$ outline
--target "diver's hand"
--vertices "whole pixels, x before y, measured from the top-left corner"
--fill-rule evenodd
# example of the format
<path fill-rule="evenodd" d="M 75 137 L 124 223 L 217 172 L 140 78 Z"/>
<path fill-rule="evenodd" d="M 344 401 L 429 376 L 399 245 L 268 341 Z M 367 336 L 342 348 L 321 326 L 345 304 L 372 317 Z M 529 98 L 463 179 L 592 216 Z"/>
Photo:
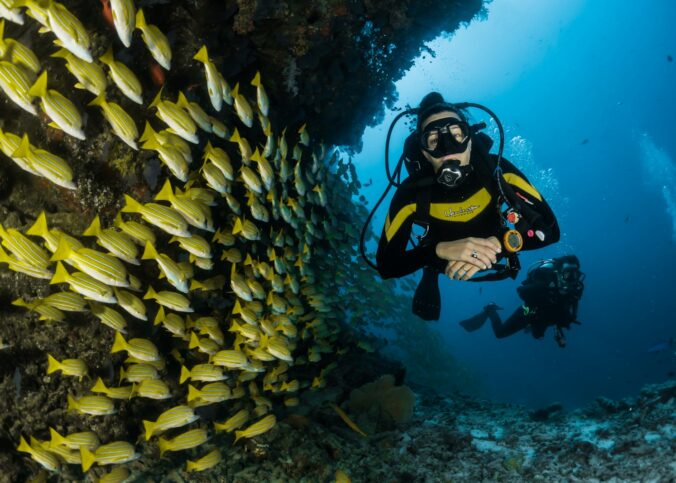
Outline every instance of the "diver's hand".
<path fill-rule="evenodd" d="M 445 242 L 441 242 L 436 245 L 436 255 L 450 262 L 447 266 L 445 272 L 449 277 L 457 279 L 467 279 L 474 275 L 477 271 L 491 268 L 493 263 L 497 263 L 497 254 L 501 252 L 501 247 L 500 243 L 496 237 L 482 238 L 471 237 L 463 239 Z M 476 254 L 476 257 L 471 255 Z"/>

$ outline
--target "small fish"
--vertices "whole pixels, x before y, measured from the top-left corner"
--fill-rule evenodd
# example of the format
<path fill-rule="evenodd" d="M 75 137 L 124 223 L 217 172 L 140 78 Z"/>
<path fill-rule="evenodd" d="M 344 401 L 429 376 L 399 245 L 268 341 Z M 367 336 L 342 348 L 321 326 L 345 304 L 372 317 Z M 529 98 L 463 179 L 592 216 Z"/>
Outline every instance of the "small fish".
<path fill-rule="evenodd" d="M 208 338 L 200 338 L 194 333 L 196 332 L 191 332 L 189 346 L 190 349 L 197 348 L 200 352 L 205 353 L 211 355 L 215 354 L 220 348 L 218 344 L 212 340 Z"/>
<path fill-rule="evenodd" d="M 242 438 L 251 438 L 262 434 L 268 431 L 273 428 L 276 424 L 276 417 L 271 414 L 251 425 L 247 428 L 241 431 L 235 431 L 235 442 Z"/>
<path fill-rule="evenodd" d="M 214 232 L 213 221 L 210 208 L 188 198 L 177 196 L 172 189 L 171 182 L 167 179 L 159 193 L 155 196 L 155 200 L 160 201 L 169 201 L 173 208 L 183 216 L 189 224 L 197 228 L 203 229 L 207 231 Z"/>
<path fill-rule="evenodd" d="M 155 380 L 160 378 L 157 368 L 156 368 L 150 364 L 144 362 L 136 363 L 129 365 L 126 369 L 122 368 L 120 371 L 120 381 L 125 380 L 135 383 L 139 383 L 146 380 Z"/>
<path fill-rule="evenodd" d="M 125 110 L 117 104 L 113 102 L 107 102 L 105 98 L 105 92 L 99 95 L 87 105 L 90 106 L 97 106 L 101 107 L 104 117 L 112 127 L 114 133 L 129 146 L 135 150 L 139 150 L 135 140 L 138 139 L 138 130 L 133 120 Z"/>
<path fill-rule="evenodd" d="M 180 338 L 186 338 L 186 331 L 185 322 L 181 316 L 172 313 L 166 314 L 164 309 L 161 305 L 154 320 L 153 325 L 158 325 L 162 324 L 165 329 L 172 334 Z"/>
<path fill-rule="evenodd" d="M 215 382 L 205 385 L 200 389 L 195 388 L 193 385 L 189 384 L 187 401 L 190 402 L 199 399 L 204 402 L 215 403 L 224 401 L 230 398 L 231 394 L 231 390 L 227 384 L 220 382 Z"/>
<path fill-rule="evenodd" d="M 67 189 L 76 189 L 76 185 L 73 181 L 73 174 L 72 170 L 66 161 L 59 157 L 47 151 L 40 149 L 34 149 L 29 142 L 28 135 L 24 134 L 19 146 L 12 155 L 13 158 L 25 158 L 35 172 L 56 184 Z"/>
<path fill-rule="evenodd" d="M 55 429 L 50 427 L 50 438 L 49 447 L 64 446 L 68 448 L 77 450 L 83 446 L 91 450 L 95 450 L 100 444 L 99 438 L 95 433 L 90 431 L 74 433 L 64 436 L 58 433 Z"/>
<path fill-rule="evenodd" d="M 202 281 L 195 280 L 191 280 L 190 291 L 200 290 L 203 291 L 207 291 L 220 290 L 225 286 L 226 280 L 225 276 L 221 275 L 219 275 L 206 279 Z"/>
<path fill-rule="evenodd" d="M 132 36 L 135 26 L 136 13 L 133 0 L 110 0 L 110 6 L 112 13 L 112 17 L 117 34 L 119 38 L 125 47 L 129 48 L 131 44 Z"/>
<path fill-rule="evenodd" d="M 114 353 L 122 351 L 126 351 L 131 355 L 143 361 L 156 361 L 160 359 L 158 350 L 154 343 L 149 340 L 140 338 L 136 338 L 126 341 L 120 332 L 116 332 L 114 342 L 110 352 Z"/>
<path fill-rule="evenodd" d="M 82 463 L 82 470 L 86 473 L 93 464 L 104 465 L 121 464 L 136 460 L 140 457 L 140 454 L 136 453 L 133 445 L 127 442 L 121 441 L 114 442 L 99 446 L 93 453 L 84 447 L 80 448 Z"/>
<path fill-rule="evenodd" d="M 222 149 L 217 147 L 213 147 L 209 141 L 204 149 L 203 160 L 206 161 L 210 161 L 219 168 L 227 180 L 232 181 L 234 180 L 234 170 L 229 155 Z"/>
<path fill-rule="evenodd" d="M 170 399 L 172 395 L 166 383 L 160 379 L 146 379 L 139 381 L 138 385 L 134 383 L 132 395 L 134 397 L 141 397 L 156 400 Z"/>
<path fill-rule="evenodd" d="M 112 47 L 109 47 L 105 53 L 98 59 L 110 68 L 110 74 L 113 81 L 124 95 L 137 104 L 143 105 L 142 88 L 140 81 L 131 69 L 121 62 L 117 61 L 114 57 Z"/>
<path fill-rule="evenodd" d="M 110 398 L 115 399 L 119 399 L 128 400 L 132 395 L 132 386 L 112 387 L 106 387 L 101 378 L 99 377 L 94 385 L 91 389 L 92 392 L 104 394 Z"/>
<path fill-rule="evenodd" d="M 160 90 L 149 107 L 153 107 L 157 108 L 157 116 L 164 122 L 179 136 L 189 142 L 196 144 L 200 141 L 196 133 L 197 126 L 188 113 L 187 113 L 179 106 L 173 102 L 162 100 L 162 88 Z"/>
<path fill-rule="evenodd" d="M 356 425 L 343 410 L 334 403 L 330 403 L 330 405 L 343 421 L 352 429 L 363 437 L 367 437 L 367 434 Z"/>
<path fill-rule="evenodd" d="M 57 267 L 49 284 L 68 283 L 71 290 L 96 301 L 104 303 L 116 303 L 117 301 L 111 288 L 104 283 L 91 276 L 81 272 L 74 272 L 70 275 L 61 263 L 57 261 Z"/>
<path fill-rule="evenodd" d="M 228 419 L 223 423 L 214 422 L 214 426 L 215 430 L 220 431 L 232 432 L 233 431 L 240 427 L 248 421 L 250 417 L 250 414 L 248 410 L 242 409 Z"/>
<path fill-rule="evenodd" d="M 56 455 L 53 454 L 41 447 L 29 445 L 21 435 L 20 439 L 20 443 L 16 450 L 30 454 L 32 459 L 49 471 L 58 472 L 60 468 L 60 462 Z"/>
<path fill-rule="evenodd" d="M 211 247 L 208 241 L 198 235 L 193 234 L 190 238 L 178 237 L 175 236 L 170 238 L 169 243 L 178 242 L 180 247 L 189 253 L 202 258 L 212 258 L 212 254 Z"/>
<path fill-rule="evenodd" d="M 108 285 L 118 287 L 127 287 L 130 285 L 128 275 L 125 267 L 120 260 L 110 255 L 87 248 L 83 248 L 75 249 L 69 244 L 68 240 L 62 237 L 59 241 L 57 249 L 53 254 L 50 260 L 57 261 L 70 260 L 78 269 L 96 279 Z"/>
<path fill-rule="evenodd" d="M 193 381 L 213 382 L 227 379 L 227 375 L 223 373 L 221 367 L 210 364 L 197 364 L 189 370 L 184 366 L 181 367 L 180 384 L 182 384 L 189 379 Z"/>
<path fill-rule="evenodd" d="M 208 93 L 212 105 L 216 111 L 220 111 L 222 107 L 223 97 L 222 97 L 219 73 L 214 65 L 209 58 L 206 45 L 203 45 L 195 55 L 193 59 L 204 64 L 206 76 Z"/>
<path fill-rule="evenodd" d="M 63 375 L 78 377 L 81 380 L 87 374 L 88 370 L 85 362 L 80 359 L 66 359 L 59 361 L 49 354 L 48 355 L 48 360 L 47 375 L 51 374 L 57 371 L 61 371 Z"/>
<path fill-rule="evenodd" d="M 36 75 L 41 69 L 40 63 L 34 52 L 28 47 L 22 43 L 14 39 L 4 37 L 4 27 L 5 25 L 4 18 L 1 13 L 3 10 L 2 1 L 0 1 L 0 33 L 0 58 L 10 61 L 13 64 L 26 69 Z"/>
<path fill-rule="evenodd" d="M 200 170 L 209 187 L 218 192 L 224 195 L 226 195 L 230 188 L 229 187 L 228 182 L 222 171 L 217 166 L 210 162 L 205 162 Z"/>
<path fill-rule="evenodd" d="M 263 116 L 267 117 L 269 110 L 269 100 L 265 89 L 261 81 L 260 77 L 260 73 L 258 70 L 254 78 L 250 83 L 257 88 L 257 104 L 260 111 Z"/>
<path fill-rule="evenodd" d="M 220 463 L 222 459 L 220 451 L 218 449 L 214 449 L 202 457 L 196 460 L 188 460 L 186 464 L 186 472 L 198 472 L 207 470 L 214 467 Z"/>
<path fill-rule="evenodd" d="M 141 204 L 128 195 L 124 195 L 126 204 L 121 211 L 125 213 L 137 213 L 141 215 L 143 219 L 172 235 L 183 237 L 190 237 L 191 235 L 188 229 L 188 224 L 184 219 L 175 209 L 154 203 Z"/>
<path fill-rule="evenodd" d="M 194 312 L 193 308 L 190 305 L 190 301 L 184 296 L 176 292 L 164 291 L 156 292 L 150 285 L 147 292 L 143 298 L 146 299 L 154 299 L 158 304 L 179 312 Z"/>
<path fill-rule="evenodd" d="M 257 162 L 258 167 L 261 178 L 268 192 L 272 187 L 275 180 L 274 177 L 274 172 L 268 160 L 263 156 L 259 152 L 257 147 L 253 154 L 251 157 L 252 160 Z"/>
<path fill-rule="evenodd" d="M 234 104 L 237 115 L 242 123 L 247 127 L 251 128 L 253 124 L 253 112 L 249 103 L 243 95 L 239 93 L 239 84 L 237 83 L 232 91 L 232 95 L 234 99 Z"/>
<path fill-rule="evenodd" d="M 167 255 L 158 253 L 153 245 L 149 243 L 147 243 L 142 256 L 142 260 L 147 260 L 151 259 L 156 261 L 160 269 L 169 282 L 178 290 L 184 293 L 188 293 L 188 278 L 186 274 L 178 264 Z"/>
<path fill-rule="evenodd" d="M 145 438 L 147 442 L 154 435 L 163 432 L 169 429 L 178 428 L 189 424 L 199 419 L 199 416 L 195 414 L 193 409 L 185 405 L 181 405 L 169 409 L 165 411 L 159 416 L 155 422 L 144 420 L 143 423 L 145 430 Z"/>
<path fill-rule="evenodd" d="M 59 40 L 62 46 L 81 59 L 87 62 L 93 61 L 90 51 L 90 40 L 87 31 L 78 18 L 74 15 L 61 3 L 51 0 L 45 0 L 47 6 L 48 22 L 49 27 Z"/>
<path fill-rule="evenodd" d="M 184 182 L 188 181 L 189 170 L 188 163 L 180 150 L 169 143 L 163 144 L 158 135 L 152 128 L 147 121 L 145 128 L 141 138 L 143 142 L 142 149 L 153 150 L 157 152 L 161 161 L 168 167 L 173 176 Z"/>
<path fill-rule="evenodd" d="M 154 245 L 156 241 L 155 235 L 151 229 L 145 225 L 134 221 L 124 221 L 122 218 L 120 213 L 118 213 L 114 221 L 115 226 L 131 237 L 138 244 L 144 247 L 147 241 Z"/>
<path fill-rule="evenodd" d="M 254 223 L 249 220 L 242 221 L 239 217 L 236 217 L 235 223 L 233 227 L 232 234 L 236 235 L 241 233 L 241 236 L 248 240 L 252 241 L 261 240 L 261 234 L 259 229 Z"/>
<path fill-rule="evenodd" d="M 213 116 L 208 117 L 211 127 L 211 131 L 218 137 L 222 139 L 228 139 L 230 136 L 229 130 L 225 124 Z"/>
<path fill-rule="evenodd" d="M 307 126 L 308 125 L 304 124 L 299 128 L 298 132 L 300 136 L 300 144 L 304 145 L 305 146 L 309 146 L 310 144 L 310 138 L 309 134 L 307 130 Z"/>
<path fill-rule="evenodd" d="M 240 136 L 237 127 L 235 129 L 229 140 L 232 142 L 237 143 L 239 148 L 243 163 L 247 163 L 250 160 L 252 153 L 251 147 L 247 139 Z"/>
<path fill-rule="evenodd" d="M 130 475 L 130 471 L 126 468 L 121 466 L 117 466 L 107 473 L 102 475 L 99 479 L 97 483 L 123 483 L 129 480 Z M 116 1 L 112 0 L 110 1 Z"/>
<path fill-rule="evenodd" d="M 114 293 L 118 303 L 125 311 L 140 320 L 147 320 L 145 304 L 137 297 L 131 293 L 127 291 L 115 288 L 114 289 Z"/>
<path fill-rule="evenodd" d="M 151 24 L 147 24 L 145 18 L 143 10 L 139 9 L 136 14 L 136 20 L 135 25 L 142 33 L 142 37 L 152 56 L 165 70 L 170 70 L 171 66 L 172 54 L 168 39 L 160 30 L 157 26 Z"/>
<path fill-rule="evenodd" d="M 196 428 L 179 435 L 172 439 L 168 440 L 164 438 L 160 437 L 158 441 L 161 456 L 168 451 L 178 451 L 196 447 L 206 442 L 208 438 L 207 430 L 200 428 Z"/>
<path fill-rule="evenodd" d="M 103 94 L 107 86 L 107 80 L 104 71 L 98 64 L 91 62 L 87 62 L 74 55 L 67 50 L 62 48 L 55 52 L 49 57 L 62 58 L 66 61 L 66 68 L 77 80 L 75 87 L 79 89 L 84 89 L 92 93 L 96 96 Z"/>
<path fill-rule="evenodd" d="M 183 93 L 179 91 L 177 105 L 187 111 L 198 126 L 204 131 L 209 133 L 213 132 L 213 128 L 211 118 L 201 107 L 200 105 L 195 102 L 190 102 Z"/>
<path fill-rule="evenodd" d="M 138 248 L 130 237 L 123 232 L 120 232 L 112 228 L 102 229 L 99 216 L 97 214 L 89 226 L 83 231 L 83 236 L 95 236 L 99 245 L 106 249 L 112 254 L 118 258 L 128 263 L 135 265 L 140 265 L 138 258 Z"/>
<path fill-rule="evenodd" d="M 67 397 L 68 399 L 68 411 L 76 411 L 82 414 L 99 415 L 108 415 L 117 413 L 113 400 L 105 396 L 84 396 L 79 399 L 75 399 L 70 393 Z"/>
<path fill-rule="evenodd" d="M 41 101 L 41 105 L 43 112 L 53 121 L 48 125 L 62 130 L 75 138 L 82 140 L 86 139 L 85 135 L 82 129 L 82 118 L 76 106 L 67 98 L 54 89 L 48 89 L 47 84 L 47 72 L 45 69 L 28 91 L 28 95 L 40 97 Z"/>
<path fill-rule="evenodd" d="M 50 265 L 48 253 L 42 248 L 16 229 L 11 228 L 5 229 L 0 223 L 0 239 L 2 239 L 2 245 L 12 252 L 17 259 L 27 263 L 37 268 L 45 269 Z"/>

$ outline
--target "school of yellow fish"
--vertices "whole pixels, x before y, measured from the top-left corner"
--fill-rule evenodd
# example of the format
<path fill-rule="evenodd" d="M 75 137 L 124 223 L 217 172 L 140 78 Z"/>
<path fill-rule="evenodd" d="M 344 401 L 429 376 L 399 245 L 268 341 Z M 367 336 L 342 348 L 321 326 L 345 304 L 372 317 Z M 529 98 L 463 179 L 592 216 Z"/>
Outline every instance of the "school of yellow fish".
<path fill-rule="evenodd" d="M 54 57 L 64 60 L 76 88 L 91 92 L 90 107 L 98 107 L 111 132 L 133 150 L 153 150 L 166 169 L 166 178 L 150 203 L 125 194 L 123 207 L 108 227 L 96 215 L 82 234 L 68 233 L 52 226 L 43 211 L 25 232 L 0 225 L 0 265 L 53 285 L 51 296 L 33 300 L 18 299 L 13 302 L 47 321 L 65 321 L 68 312 L 87 312 L 110 329 L 110 353 L 127 353 L 123 366 L 118 368 L 120 385 L 106 385 L 100 377 L 94 381 L 84 361 L 71 354 L 61 359 L 45 353 L 46 373 L 92 382 L 87 393 L 69 395 L 63 406 L 74 412 L 100 417 L 114 414 L 132 397 L 159 401 L 171 399 L 173 404 L 153 421 L 138 421 L 140 431 L 162 454 L 202 446 L 216 430 L 234 433 L 234 441 L 263 434 L 276 426 L 275 405 L 298 406 L 304 389 L 323 387 L 336 361 L 323 355 L 344 353 L 337 338 L 343 320 L 366 316 L 358 277 L 370 277 L 364 269 L 342 270 L 354 263 L 357 228 L 345 214 L 356 188 L 345 189 L 346 180 L 356 178 L 353 168 L 312 141 L 305 124 L 290 134 L 285 127 L 276 133 L 268 118 L 270 103 L 259 73 L 249 82 L 236 82 L 232 89 L 210 58 L 205 45 L 195 53 L 196 66 L 203 67 L 208 106 L 189 100 L 186 92 L 145 93 L 134 71 L 115 58 L 114 44 L 97 61 L 92 55 L 88 30 L 63 4 L 52 0 L 0 0 L 0 87 L 8 99 L 34 116 L 41 110 L 51 126 L 76 139 L 84 141 L 83 115 L 66 95 L 48 87 L 50 75 L 28 46 L 5 36 L 5 22 L 39 22 L 41 35 L 54 36 Z M 49 441 L 21 437 L 18 447 L 45 469 L 56 472 L 64 464 L 81 465 L 84 472 L 94 465 L 117 465 L 139 458 L 138 447 L 127 441 L 102 441 L 84 426 L 81 432 L 61 436 L 53 427 Z M 0 150 L 21 168 L 66 189 L 77 189 L 77 177 L 66 160 L 30 143 L 27 133 L 0 132 Z M 122 45 L 130 46 L 135 29 L 156 62 L 169 71 L 173 54 L 166 36 L 129 0 L 110 0 L 116 32 Z M 172 353 L 162 354 L 152 339 L 133 337 L 137 324 L 160 326 L 174 340 Z M 141 126 L 120 105 L 105 98 L 109 90 L 117 89 L 130 102 L 145 105 L 153 116 Z M 194 411 L 196 407 L 228 401 L 221 420 L 209 428 Z M 222 459 L 217 447 L 186 463 L 187 472 L 214 468 Z M 208 296 L 214 292 L 231 302 L 228 309 L 208 310 Z M 122 481 L 130 472 L 117 466 L 99 481 Z M 310 380 L 291 377 L 294 367 L 316 368 Z M 168 356 L 181 362 L 181 374 L 169 374 L 165 367 Z M 228 127 L 217 115 L 228 108 L 239 120 Z M 171 379 L 180 381 L 181 393 L 171 393 Z M 171 438 L 162 435 L 179 427 L 185 429 Z M 0 348 L 12 346 L 9 339 Z"/>

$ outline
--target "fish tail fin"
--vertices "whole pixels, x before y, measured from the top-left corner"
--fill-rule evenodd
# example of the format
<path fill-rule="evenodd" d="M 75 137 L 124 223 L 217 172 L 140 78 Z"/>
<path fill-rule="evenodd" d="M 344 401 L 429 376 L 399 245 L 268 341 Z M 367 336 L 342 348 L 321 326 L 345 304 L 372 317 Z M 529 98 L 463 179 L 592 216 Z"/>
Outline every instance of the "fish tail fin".
<path fill-rule="evenodd" d="M 47 223 L 46 215 L 43 210 L 37 218 L 35 222 L 26 232 L 27 235 L 31 235 L 43 237 L 43 238 L 48 235 L 49 231 Z"/>
<path fill-rule="evenodd" d="M 240 217 L 236 217 L 236 220 L 232 230 L 232 234 L 234 235 L 239 233 L 242 231 L 243 227 Z"/>
<path fill-rule="evenodd" d="M 208 53 L 206 45 L 203 45 L 198 51 L 193 58 L 193 59 L 203 63 L 205 64 L 209 62 Z"/>
<path fill-rule="evenodd" d="M 186 472 L 190 472 L 194 470 L 197 466 L 193 461 L 189 460 L 188 459 L 186 466 Z"/>
<path fill-rule="evenodd" d="M 112 46 L 110 46 L 106 51 L 99 59 L 103 64 L 108 65 L 110 66 L 115 60 L 113 54 Z"/>
<path fill-rule="evenodd" d="M 201 393 L 198 389 L 193 386 L 194 385 L 189 384 L 188 391 L 187 401 L 190 402 L 200 397 Z"/>
<path fill-rule="evenodd" d="M 146 241 L 146 244 L 141 259 L 144 260 L 155 259 L 159 257 L 158 253 L 153 245 L 150 241 Z"/>
<path fill-rule="evenodd" d="M 83 471 L 87 472 L 92 465 L 94 464 L 95 460 L 95 455 L 89 449 L 82 445 L 80 448 L 81 459 L 81 463 Z"/>
<path fill-rule="evenodd" d="M 232 96 L 236 98 L 237 97 L 239 93 L 238 91 L 239 87 L 239 83 L 237 82 L 232 90 Z"/>
<path fill-rule="evenodd" d="M 48 361 L 47 374 L 51 374 L 61 369 L 61 363 L 48 353 Z"/>
<path fill-rule="evenodd" d="M 126 350 L 127 344 L 122 335 L 118 332 L 116 332 L 113 345 L 110 352 L 114 353 Z"/>
<path fill-rule="evenodd" d="M 92 392 L 104 393 L 108 393 L 108 389 L 105 385 L 100 377 L 97 379 L 95 384 L 91 389 Z"/>
<path fill-rule="evenodd" d="M 255 76 L 251 82 L 251 85 L 257 87 L 261 85 L 260 75 L 260 71 L 257 71 Z"/>
<path fill-rule="evenodd" d="M 154 198 L 156 200 L 166 201 L 170 201 L 174 198 L 174 194 L 170 180 L 167 178 L 161 189 Z"/>
<path fill-rule="evenodd" d="M 20 436 L 20 442 L 17 448 L 17 450 L 21 452 L 31 453 L 34 451 L 33 450 L 23 437 L 24 436 Z"/>
<path fill-rule="evenodd" d="M 47 72 L 45 69 L 35 82 L 30 88 L 28 92 L 29 95 L 39 97 L 44 97 L 47 93 Z"/>
<path fill-rule="evenodd" d="M 149 299 L 154 299 L 157 295 L 156 291 L 154 290 L 152 286 L 149 286 L 148 290 L 144 296 L 143 298 L 144 300 Z"/>
<path fill-rule="evenodd" d="M 191 332 L 189 343 L 189 349 L 191 349 L 195 348 L 199 346 L 199 339 L 195 333 L 196 332 Z"/>
<path fill-rule="evenodd" d="M 56 251 L 52 255 L 49 261 L 60 261 L 67 260 L 71 256 L 73 252 L 72 247 L 70 243 L 66 237 L 60 237 Z"/>
<path fill-rule="evenodd" d="M 50 432 L 50 439 L 49 446 L 52 448 L 56 446 L 60 446 L 64 444 L 66 440 L 65 439 L 62 435 L 57 432 L 54 428 L 51 427 L 49 428 Z"/>
<path fill-rule="evenodd" d="M 144 142 L 143 147 L 145 149 L 152 149 L 156 150 L 160 147 L 160 143 L 157 137 L 157 133 L 152 127 L 147 120 L 143 132 L 139 139 Z"/>
<path fill-rule="evenodd" d="M 190 284 L 189 291 L 201 290 L 205 290 L 205 285 L 201 282 L 197 280 L 192 279 Z"/>
<path fill-rule="evenodd" d="M 77 402 L 72 395 L 68 394 L 67 397 L 67 410 L 69 411 L 73 411 L 78 409 L 78 404 Z"/>
<path fill-rule="evenodd" d="M 181 366 L 180 383 L 181 384 L 185 382 L 186 380 L 190 378 L 190 372 L 185 366 Z"/>
<path fill-rule="evenodd" d="M 158 444 L 160 452 L 160 456 L 163 456 L 164 453 L 169 450 L 169 442 L 163 438 L 159 437 Z"/>
<path fill-rule="evenodd" d="M 52 284 L 67 283 L 70 277 L 70 276 L 61 262 L 57 262 L 56 270 L 52 278 L 49 283 Z"/>
<path fill-rule="evenodd" d="M 121 367 L 120 371 L 120 375 L 119 382 L 120 383 L 125 379 L 126 375 L 126 373 L 124 367 Z"/>
<path fill-rule="evenodd" d="M 140 203 L 130 196 L 125 194 L 124 196 L 125 202 L 125 206 L 120 210 L 124 213 L 140 213 L 143 207 Z"/>
<path fill-rule="evenodd" d="M 50 57 L 68 59 L 71 54 L 68 50 L 64 48 L 60 48 L 60 49 L 50 55 Z"/>
<path fill-rule="evenodd" d="M 147 27 L 147 25 L 144 14 L 142 8 L 137 11 L 135 22 L 135 27 L 139 29 L 143 29 Z"/>
<path fill-rule="evenodd" d="M 105 98 L 105 92 L 103 92 L 97 96 L 91 101 L 86 105 L 89 106 L 99 106 L 103 107 L 106 103 L 107 102 Z"/>
<path fill-rule="evenodd" d="M 153 434 L 155 426 L 155 423 L 151 422 L 152 421 L 143 420 L 143 423 L 145 431 L 145 437 L 146 441 L 150 440 Z"/>
<path fill-rule="evenodd" d="M 24 134 L 20 143 L 16 150 L 12 153 L 12 157 L 19 158 L 27 158 L 31 151 L 31 147 L 29 139 L 27 134 Z"/>
<path fill-rule="evenodd" d="M 84 230 L 82 236 L 99 236 L 101 233 L 101 226 L 100 219 L 98 215 L 96 215 L 89 226 Z"/>
<path fill-rule="evenodd" d="M 158 106 L 161 101 L 162 101 L 161 97 L 163 89 L 163 87 L 162 87 L 157 94 L 153 100 L 149 107 L 154 107 Z"/>
<path fill-rule="evenodd" d="M 154 320 L 153 325 L 158 325 L 165 320 L 166 317 L 165 312 L 163 306 L 160 306 L 160 307 Z"/>
<path fill-rule="evenodd" d="M 230 138 L 230 141 L 235 142 L 239 142 L 241 141 L 241 137 L 240 136 L 237 128 L 235 128 L 233 133 Z"/>

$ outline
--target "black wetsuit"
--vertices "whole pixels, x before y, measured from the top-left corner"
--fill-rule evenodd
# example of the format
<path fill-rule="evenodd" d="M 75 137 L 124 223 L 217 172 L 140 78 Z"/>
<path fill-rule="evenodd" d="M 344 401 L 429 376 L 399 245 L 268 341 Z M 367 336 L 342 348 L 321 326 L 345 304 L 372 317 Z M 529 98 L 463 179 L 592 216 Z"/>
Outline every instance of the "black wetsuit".
<path fill-rule="evenodd" d="M 382 278 L 402 277 L 425 267 L 433 267 L 443 272 L 449 262 L 436 255 L 435 247 L 438 242 L 455 240 L 471 237 L 487 238 L 493 236 L 501 239 L 502 232 L 501 220 L 496 207 L 497 188 L 491 176 L 479 176 L 479 169 L 473 169 L 463 185 L 453 190 L 448 190 L 436 183 L 428 188 L 430 192 L 429 232 L 418 246 L 407 250 L 418 199 L 417 190 L 400 187 L 394 194 L 380 240 L 376 257 L 378 270 Z M 559 227 L 554 214 L 545 200 L 520 171 L 508 161 L 503 158 L 501 165 L 506 180 L 524 204 L 540 215 L 544 241 L 529 233 L 523 222 L 517 223 L 516 228 L 523 236 L 525 250 L 537 249 L 558 241 L 560 237 Z M 480 155 L 472 151 L 471 164 L 482 162 L 477 159 Z"/>

